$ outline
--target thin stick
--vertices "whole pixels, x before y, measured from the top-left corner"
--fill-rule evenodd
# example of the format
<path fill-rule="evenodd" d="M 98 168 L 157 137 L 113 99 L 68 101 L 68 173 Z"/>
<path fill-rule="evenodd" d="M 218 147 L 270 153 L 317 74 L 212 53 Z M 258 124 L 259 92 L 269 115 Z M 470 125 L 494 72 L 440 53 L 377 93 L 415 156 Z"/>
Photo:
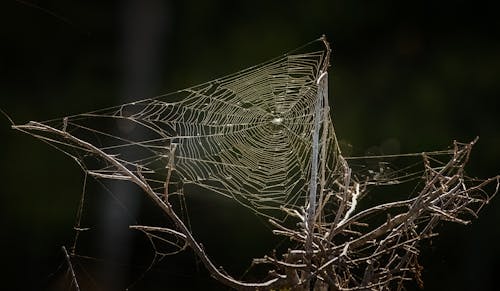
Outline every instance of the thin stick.
<path fill-rule="evenodd" d="M 72 278 L 72 284 L 74 284 L 76 290 L 79 291 L 80 291 L 80 288 L 77 280 L 76 275 L 74 271 L 70 257 L 65 247 L 66 246 L 62 246 L 62 250 L 65 256 Z"/>
<path fill-rule="evenodd" d="M 81 220 L 82 218 L 85 199 L 86 190 L 87 178 L 87 173 L 88 172 L 84 171 L 84 175 L 83 188 L 82 193 L 77 212 L 75 225 L 74 228 L 76 232 L 72 246 L 70 250 L 72 255 L 75 253 L 76 247 L 80 232 L 82 231 L 81 224 Z M 63 248 L 65 248 L 64 245 Z"/>

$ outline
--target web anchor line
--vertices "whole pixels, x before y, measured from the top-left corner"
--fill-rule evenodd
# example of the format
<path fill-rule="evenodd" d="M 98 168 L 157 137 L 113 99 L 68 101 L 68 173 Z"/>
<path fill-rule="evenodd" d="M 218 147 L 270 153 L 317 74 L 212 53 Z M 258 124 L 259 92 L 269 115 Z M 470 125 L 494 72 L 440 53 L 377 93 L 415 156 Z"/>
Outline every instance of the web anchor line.
<path fill-rule="evenodd" d="M 316 106 L 314 112 L 314 122 L 312 140 L 311 169 L 310 189 L 307 210 L 307 234 L 306 251 L 308 258 L 308 264 L 311 265 L 311 258 L 313 251 L 312 245 L 313 241 L 314 229 L 316 213 L 318 189 L 318 185 L 319 179 L 318 175 L 319 167 L 318 162 L 320 154 L 320 147 L 324 149 L 324 144 L 320 144 L 319 137 L 320 135 L 321 125 L 324 120 L 323 116 L 325 111 L 324 104 L 325 104 L 324 100 L 328 98 L 327 91 L 327 79 L 328 75 L 327 72 L 322 72 L 317 82 L 318 86 Z M 319 162 L 324 163 L 324 160 Z"/>

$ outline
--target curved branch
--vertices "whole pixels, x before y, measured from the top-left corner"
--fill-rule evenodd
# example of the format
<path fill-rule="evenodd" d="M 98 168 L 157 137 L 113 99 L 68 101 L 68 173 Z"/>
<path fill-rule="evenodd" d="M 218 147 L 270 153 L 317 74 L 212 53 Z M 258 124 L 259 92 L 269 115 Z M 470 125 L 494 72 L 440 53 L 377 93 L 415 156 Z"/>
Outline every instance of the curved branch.
<path fill-rule="evenodd" d="M 238 281 L 230 276 L 223 273 L 217 268 L 207 255 L 200 244 L 198 243 L 182 220 L 178 216 L 169 202 L 162 200 L 146 182 L 135 174 L 121 163 L 100 149 L 93 145 L 76 137 L 65 131 L 59 130 L 41 123 L 31 121 L 27 124 L 23 125 L 13 125 L 12 128 L 18 130 L 28 133 L 30 131 L 38 131 L 50 133 L 64 138 L 74 143 L 80 147 L 104 159 L 114 166 L 120 174 L 129 177 L 130 181 L 139 186 L 146 194 L 174 223 L 181 233 L 185 236 L 185 240 L 198 256 L 205 266 L 211 275 L 213 277 L 220 282 L 232 288 L 243 290 L 251 290 L 261 288 L 267 288 L 279 286 L 279 277 L 260 283 L 250 283 Z"/>

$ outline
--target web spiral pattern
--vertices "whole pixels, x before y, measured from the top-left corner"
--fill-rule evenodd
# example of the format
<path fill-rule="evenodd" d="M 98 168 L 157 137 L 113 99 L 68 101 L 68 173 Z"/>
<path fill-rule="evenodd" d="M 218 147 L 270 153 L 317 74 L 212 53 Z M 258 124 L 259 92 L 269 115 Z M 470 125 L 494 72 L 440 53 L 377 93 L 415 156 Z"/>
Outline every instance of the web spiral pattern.
<path fill-rule="evenodd" d="M 61 127 L 75 136 L 79 136 L 99 146 L 104 152 L 115 156 L 132 170 L 141 172 L 159 194 L 164 193 L 165 181 L 169 182 L 167 191 L 172 192 L 171 186 L 192 184 L 229 197 L 258 212 L 267 215 L 266 211 L 281 208 L 296 208 L 304 206 L 310 183 L 311 147 L 315 105 L 318 99 L 319 88 L 318 77 L 327 69 L 329 53 L 321 42 L 321 48 L 307 52 L 292 53 L 223 78 L 170 94 L 93 112 L 68 117 L 50 122 L 59 122 Z M 325 109 L 322 125 L 324 153 L 328 155 L 322 157 L 331 173 L 335 166 L 337 147 L 328 111 Z M 100 165 L 92 170 L 101 174 L 114 173 L 111 165 Z M 118 130 L 112 133 L 101 125 L 118 124 Z M 301 50 L 319 45 L 318 41 Z M 80 153 L 78 159 L 85 160 L 85 155 Z M 181 101 L 171 102 L 174 98 Z"/>

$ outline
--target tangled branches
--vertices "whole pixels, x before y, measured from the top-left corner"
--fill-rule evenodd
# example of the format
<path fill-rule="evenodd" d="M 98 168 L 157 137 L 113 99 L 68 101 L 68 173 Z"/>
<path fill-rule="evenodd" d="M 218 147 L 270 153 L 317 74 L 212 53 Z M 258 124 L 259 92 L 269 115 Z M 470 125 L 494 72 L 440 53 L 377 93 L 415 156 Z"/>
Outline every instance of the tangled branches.
<path fill-rule="evenodd" d="M 31 122 L 25 125 L 14 126 L 14 128 L 53 141 L 55 136 L 88 153 L 98 157 L 114 167 L 105 178 L 131 181 L 140 187 L 175 225 L 175 229 L 140 226 L 131 226 L 152 236 L 159 232 L 175 236 L 181 251 L 188 246 L 195 252 L 212 276 L 222 284 L 241 290 L 258 290 L 288 288 L 299 290 L 405 290 L 405 281 L 415 280 L 422 286 L 421 267 L 418 261 L 419 249 L 422 241 L 437 235 L 434 228 L 443 220 L 467 225 L 498 191 L 500 180 L 499 176 L 484 180 L 473 179 L 466 176 L 464 169 L 475 141 L 468 143 L 455 142 L 451 158 L 444 163 L 424 153 L 422 155 L 424 169 L 420 188 L 412 198 L 378 205 L 358 210 L 359 202 L 369 189 L 377 185 L 370 181 L 355 181 L 348 164 L 342 157 L 339 166 L 343 168 L 343 181 L 337 180 L 334 186 L 322 185 L 324 197 L 313 212 L 282 209 L 299 221 L 296 228 L 288 227 L 271 219 L 270 223 L 274 226 L 274 234 L 287 237 L 294 243 L 294 247 L 283 254 L 254 259 L 253 264 L 264 264 L 270 266 L 269 278 L 259 282 L 243 282 L 232 277 L 216 266 L 179 216 L 167 198 L 150 187 L 140 170 L 131 171 L 115 157 L 105 153 L 97 147 L 66 132 L 40 123 Z M 493 185 L 494 190 L 489 193 L 484 189 Z M 377 223 L 377 216 L 385 216 L 384 220 Z M 308 218 L 308 213 L 315 213 L 313 219 Z M 101 174 L 95 173 L 96 178 L 103 178 Z"/>
<path fill-rule="evenodd" d="M 340 185 L 335 197 L 338 201 L 338 210 L 333 221 L 324 221 L 320 219 L 329 215 L 318 216 L 314 226 L 313 240 L 314 252 L 308 256 L 304 247 L 291 250 L 280 259 L 267 257 L 255 261 L 255 263 L 272 264 L 279 272 L 280 278 L 288 280 L 288 284 L 307 290 L 312 286 L 326 291 L 328 285 L 331 290 L 404 290 L 404 281 L 415 280 L 421 287 L 423 284 L 421 274 L 422 266 L 418 264 L 419 247 L 422 241 L 437 235 L 434 230 L 440 221 L 447 221 L 462 224 L 468 224 L 499 190 L 499 176 L 481 181 L 468 178 L 464 173 L 464 167 L 468 160 L 474 142 L 464 144 L 455 142 L 453 155 L 447 163 L 439 167 L 433 165 L 434 160 L 422 153 L 425 169 L 421 190 L 413 197 L 408 199 L 379 205 L 360 211 L 353 215 L 358 199 L 368 187 L 359 182 Z M 276 234 L 287 236 L 300 246 L 305 244 L 308 234 L 305 227 L 300 231 L 288 229 L 274 222 L 277 229 Z M 385 221 L 377 224 L 368 218 L 378 214 L 386 215 Z M 487 184 L 496 183 L 494 192 L 489 194 L 484 190 Z M 345 163 L 345 181 L 350 181 L 350 172 Z M 304 215 L 295 212 L 297 217 L 303 221 L 307 221 Z"/>

